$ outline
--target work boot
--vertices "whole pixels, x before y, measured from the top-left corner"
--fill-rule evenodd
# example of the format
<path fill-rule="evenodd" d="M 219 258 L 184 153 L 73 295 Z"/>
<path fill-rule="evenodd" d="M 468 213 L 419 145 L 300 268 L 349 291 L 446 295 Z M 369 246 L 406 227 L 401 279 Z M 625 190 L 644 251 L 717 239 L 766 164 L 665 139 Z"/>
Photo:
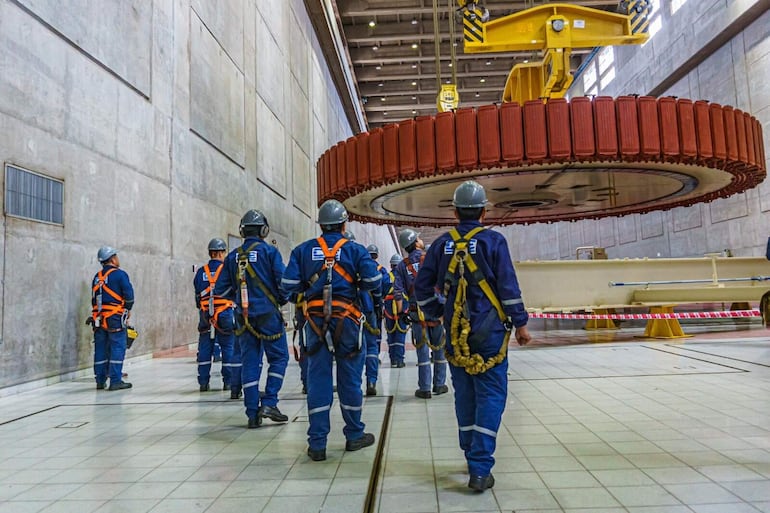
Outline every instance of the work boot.
<path fill-rule="evenodd" d="M 250 429 L 254 429 L 260 427 L 262 423 L 262 418 L 258 415 L 255 417 L 249 417 L 248 419 L 247 428 Z"/>
<path fill-rule="evenodd" d="M 415 397 L 423 399 L 428 399 L 432 398 L 431 391 L 427 391 L 419 390 L 419 389 L 415 391 Z"/>
<path fill-rule="evenodd" d="M 206 392 L 210 390 L 210 386 L 207 382 L 206 384 L 201 384 L 199 387 L 200 392 Z"/>
<path fill-rule="evenodd" d="M 99 390 L 104 390 L 106 386 L 106 383 L 104 382 L 97 382 L 96 385 L 96 389 Z"/>
<path fill-rule="evenodd" d="M 471 475 L 468 483 L 468 487 L 478 492 L 482 492 L 493 487 L 495 483 L 493 475 L 491 473 L 485 476 L 479 476 Z"/>
<path fill-rule="evenodd" d="M 326 449 L 319 449 L 315 450 L 308 447 L 307 451 L 307 455 L 309 456 L 312 461 L 322 461 L 326 460 Z"/>
<path fill-rule="evenodd" d="M 444 384 L 445 385 L 435 385 L 432 390 L 434 395 L 440 395 L 448 392 L 449 390 L 448 385 Z"/>
<path fill-rule="evenodd" d="M 288 417 L 279 410 L 277 406 L 276 407 L 268 406 L 261 406 L 258 412 L 258 416 L 261 418 L 268 418 L 275 422 L 288 422 Z"/>
<path fill-rule="evenodd" d="M 398 366 L 398 362 L 391 362 L 390 367 L 393 368 L 397 368 Z"/>
<path fill-rule="evenodd" d="M 370 433 L 364 433 L 362 437 L 356 440 L 350 440 L 346 441 L 345 451 L 356 451 L 369 446 L 373 445 L 375 441 L 374 435 Z"/>
<path fill-rule="evenodd" d="M 307 395 L 307 388 L 306 384 L 303 384 L 302 387 L 302 393 L 303 395 Z"/>
<path fill-rule="evenodd" d="M 403 361 L 401 361 L 397 363 L 397 368 L 404 368 L 405 366 L 405 362 Z"/>
<path fill-rule="evenodd" d="M 242 396 L 242 391 L 239 387 L 238 389 L 232 388 L 231 390 L 230 399 L 240 399 Z"/>
<path fill-rule="evenodd" d="M 372 382 L 368 382 L 367 384 L 366 391 L 366 396 L 376 396 L 377 394 L 376 388 L 376 384 Z"/>
<path fill-rule="evenodd" d="M 222 389 L 223 391 L 227 391 L 231 390 L 231 388 L 229 384 L 225 383 L 224 385 L 223 383 L 223 387 Z"/>
<path fill-rule="evenodd" d="M 121 381 L 117 383 L 111 383 L 108 389 L 110 391 L 112 391 L 128 389 L 132 388 L 132 384 L 128 382 Z"/>

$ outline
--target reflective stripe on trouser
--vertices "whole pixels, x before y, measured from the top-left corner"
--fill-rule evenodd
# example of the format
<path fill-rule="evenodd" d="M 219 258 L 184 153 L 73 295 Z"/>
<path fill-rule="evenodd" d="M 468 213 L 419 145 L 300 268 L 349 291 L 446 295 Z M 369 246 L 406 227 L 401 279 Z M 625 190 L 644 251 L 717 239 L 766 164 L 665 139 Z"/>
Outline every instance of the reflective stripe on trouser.
<path fill-rule="evenodd" d="M 253 336 L 247 329 L 238 338 L 241 349 L 241 358 L 242 366 L 241 370 L 243 394 L 245 407 L 245 412 L 248 418 L 252 418 L 256 417 L 260 402 L 259 383 L 262 368 L 263 348 L 262 341 Z"/>
<path fill-rule="evenodd" d="M 199 311 L 199 340 L 197 362 L 198 360 L 198 381 L 200 385 L 209 383 L 210 379 L 211 365 L 216 346 L 220 347 L 222 356 L 222 376 L 224 384 L 231 384 L 231 368 L 240 361 L 240 355 L 235 354 L 235 343 L 233 313 L 232 309 L 227 309 L 220 313 L 218 320 L 219 330 L 215 331 L 215 339 L 211 340 L 210 336 L 208 316 L 203 311 Z"/>
<path fill-rule="evenodd" d="M 493 456 L 496 446 L 496 436 L 507 401 L 507 375 L 508 363 L 507 359 L 482 374 L 470 375 L 461 367 L 450 366 L 454 390 L 456 418 L 458 422 L 460 447 L 464 451 L 471 475 L 486 475 L 490 473 L 495 461 Z M 494 336 L 498 343 L 498 348 L 502 340 Z"/>
<path fill-rule="evenodd" d="M 431 351 L 427 343 L 416 349 L 418 361 L 418 389 L 424 391 L 431 391 L 433 386 L 444 385 L 446 382 L 446 372 L 447 367 L 444 348 L 436 351 Z M 440 323 L 439 325 L 425 328 L 431 344 L 436 345 L 440 343 L 444 333 L 444 327 Z M 415 323 L 412 327 L 415 342 L 421 339 L 423 327 L 419 324 Z M 431 381 L 431 357 L 433 361 L 433 378 Z"/>
<path fill-rule="evenodd" d="M 387 339 L 390 363 L 404 362 L 405 344 L 407 326 L 402 323 L 398 322 L 398 329 L 393 329 L 398 320 L 393 320 L 386 318 L 385 323 L 387 334 Z"/>
<path fill-rule="evenodd" d="M 333 402 L 333 382 L 332 375 L 333 361 L 336 360 L 337 376 L 337 393 L 345 426 L 343 432 L 347 440 L 356 440 L 362 436 L 365 427 L 361 420 L 361 406 L 364 398 L 361 389 L 362 377 L 365 355 L 363 351 L 351 357 L 349 354 L 357 345 L 359 326 L 349 319 L 331 319 L 329 330 L 334 333 L 338 322 L 345 322 L 340 343 L 340 356 L 336 357 L 329 353 L 325 343 L 321 341 L 314 331 L 306 327 L 305 334 L 308 346 L 312 348 L 322 344 L 318 351 L 311 355 L 307 355 L 308 362 L 307 403 L 309 421 L 308 436 L 308 444 L 311 449 L 318 450 L 326 448 L 327 438 L 330 431 L 330 409 Z"/>
<path fill-rule="evenodd" d="M 367 383 L 376 383 L 378 378 L 379 360 L 379 354 L 381 335 L 375 335 L 366 330 L 364 334 L 366 346 L 365 371 L 366 379 Z M 367 322 L 372 326 L 377 327 L 377 319 L 375 315 L 367 315 Z"/>
<path fill-rule="evenodd" d="M 268 363 L 267 376 L 264 393 L 261 400 L 261 405 L 275 407 L 278 403 L 278 393 L 282 387 L 289 359 L 289 355 L 287 341 L 284 324 L 280 315 L 277 313 L 268 320 L 268 322 L 258 325 L 257 329 L 264 333 L 276 333 L 281 332 L 282 336 L 276 340 L 269 341 L 263 340 L 262 345 Z"/>
<path fill-rule="evenodd" d="M 231 390 L 239 391 L 242 387 L 242 377 L 241 348 L 238 337 L 233 335 L 233 341 L 232 362 L 223 362 L 223 377 L 226 368 L 227 372 Z"/>
<path fill-rule="evenodd" d="M 117 332 L 109 332 L 103 329 L 97 329 L 94 333 L 94 370 L 95 378 L 97 383 L 105 383 L 108 375 L 110 379 L 110 384 L 116 384 L 122 381 L 122 373 L 123 361 L 125 357 L 127 338 L 126 331 L 122 330 Z"/>

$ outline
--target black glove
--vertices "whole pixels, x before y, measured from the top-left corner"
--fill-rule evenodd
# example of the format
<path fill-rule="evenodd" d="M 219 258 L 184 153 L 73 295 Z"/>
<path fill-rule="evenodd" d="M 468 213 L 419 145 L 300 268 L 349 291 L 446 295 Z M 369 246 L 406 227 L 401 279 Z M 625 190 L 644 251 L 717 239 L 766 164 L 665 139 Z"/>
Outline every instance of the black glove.
<path fill-rule="evenodd" d="M 85 323 L 87 325 L 91 325 L 93 328 L 94 322 L 93 318 L 89 316 L 86 320 Z"/>
<path fill-rule="evenodd" d="M 403 325 L 407 325 L 411 323 L 409 316 L 407 312 L 404 312 L 399 314 L 398 318 L 398 322 Z"/>

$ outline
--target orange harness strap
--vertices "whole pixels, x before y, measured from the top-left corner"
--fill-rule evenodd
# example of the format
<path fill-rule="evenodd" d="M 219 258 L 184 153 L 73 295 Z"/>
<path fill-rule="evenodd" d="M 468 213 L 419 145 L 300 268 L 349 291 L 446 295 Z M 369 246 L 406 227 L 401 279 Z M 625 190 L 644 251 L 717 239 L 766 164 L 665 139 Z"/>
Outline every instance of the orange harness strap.
<path fill-rule="evenodd" d="M 100 270 L 97 275 L 98 281 L 92 288 L 92 294 L 96 294 L 100 289 L 119 302 L 118 304 L 102 304 L 99 311 L 97 304 L 92 307 L 92 318 L 95 322 L 100 316 L 102 322 L 103 328 L 107 330 L 107 319 L 115 315 L 122 315 L 125 310 L 123 298 L 118 294 L 106 285 L 106 281 L 109 275 L 118 268 L 113 267 L 103 274 L 103 270 Z"/>
<path fill-rule="evenodd" d="M 354 278 L 342 268 L 336 261 L 336 255 L 339 250 L 348 240 L 342 237 L 330 250 L 326 242 L 322 237 L 318 237 L 317 241 L 324 254 L 326 260 L 333 262 L 333 270 L 350 283 L 354 283 Z"/>
<path fill-rule="evenodd" d="M 213 293 L 214 287 L 225 265 L 220 265 L 212 277 L 209 264 L 203 265 L 203 270 L 207 277 L 209 284 L 209 286 L 201 292 L 200 309 L 206 313 L 208 313 L 209 296 Z M 224 311 L 233 306 L 233 302 L 227 299 L 219 297 L 214 297 L 214 311 L 213 315 L 210 319 L 211 324 L 217 329 L 219 329 L 217 324 L 218 316 Z"/>

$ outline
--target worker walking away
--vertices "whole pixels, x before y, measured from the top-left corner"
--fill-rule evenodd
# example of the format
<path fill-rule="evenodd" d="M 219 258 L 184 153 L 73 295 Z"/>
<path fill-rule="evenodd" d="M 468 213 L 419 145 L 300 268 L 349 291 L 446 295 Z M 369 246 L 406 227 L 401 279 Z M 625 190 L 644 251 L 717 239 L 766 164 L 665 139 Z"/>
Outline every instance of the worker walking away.
<path fill-rule="evenodd" d="M 289 418 L 278 409 L 278 393 L 282 386 L 289 357 L 284 323 L 280 307 L 287 302 L 287 297 L 280 284 L 285 267 L 278 248 L 263 241 L 269 233 L 269 223 L 261 211 L 252 209 L 245 213 L 240 222 L 240 234 L 244 239 L 243 244 L 229 253 L 224 262 L 224 268 L 214 290 L 215 295 L 227 298 L 235 302 L 235 332 L 240 346 L 242 367 L 241 375 L 248 429 L 260 427 L 263 418 L 268 418 L 276 422 L 287 422 Z M 267 357 L 268 375 L 264 392 L 260 398 L 259 386 L 263 354 Z"/>
<path fill-rule="evenodd" d="M 108 375 L 110 380 L 108 391 L 131 389 L 133 384 L 122 380 L 122 371 L 127 345 L 127 325 L 134 302 L 134 292 L 127 273 L 120 268 L 119 258 L 115 249 L 109 246 L 103 246 L 98 250 L 97 257 L 103 268 L 92 279 L 92 314 L 87 323 L 91 325 L 94 333 L 94 370 L 97 390 L 105 389 Z"/>
<path fill-rule="evenodd" d="M 361 419 L 363 397 L 361 389 L 365 352 L 364 343 L 365 319 L 357 300 L 360 291 L 372 291 L 373 296 L 379 294 L 381 278 L 375 264 L 363 246 L 343 237 L 348 216 L 346 209 L 338 200 L 328 200 L 319 209 L 318 222 L 322 230 L 322 236 L 307 241 L 294 248 L 282 280 L 283 288 L 291 293 L 304 293 L 306 298 L 305 315 L 307 321 L 304 332 L 308 359 L 308 386 L 307 405 L 309 421 L 307 454 L 314 461 L 325 461 L 328 435 L 330 431 L 330 411 L 333 401 L 332 367 L 336 360 L 337 388 L 342 416 L 345 424 L 346 451 L 355 451 L 374 444 L 375 436 L 364 432 L 365 426 Z"/>
<path fill-rule="evenodd" d="M 526 324 L 528 319 L 506 241 L 502 235 L 483 226 L 487 199 L 483 186 L 473 181 L 466 181 L 455 189 L 453 203 L 458 224 L 455 228 L 436 239 L 418 274 L 415 286 L 416 300 L 426 315 L 434 318 L 443 317 L 448 335 L 447 353 L 455 394 L 455 410 L 458 423 L 460 447 L 464 452 L 470 474 L 468 487 L 480 493 L 494 486 L 493 467 L 496 438 L 507 399 L 508 340 L 514 327 L 516 341 L 522 346 L 531 340 Z M 436 286 L 442 290 L 447 302 L 442 306 L 435 293 Z"/>
<path fill-rule="evenodd" d="M 380 273 L 382 278 L 379 296 L 375 299 L 371 292 L 366 292 L 371 296 L 373 305 L 373 312 L 367 316 L 366 347 L 365 372 L 366 378 L 366 396 L 374 396 L 377 394 L 376 387 L 380 362 L 379 357 L 382 333 L 383 308 L 382 299 L 389 291 L 392 287 L 392 283 L 390 277 L 390 273 L 381 265 L 377 261 L 379 250 L 376 245 L 370 244 L 366 249 L 371 257 L 375 262 L 377 269 Z"/>
<path fill-rule="evenodd" d="M 215 344 L 221 348 L 223 390 L 231 390 L 232 375 L 237 374 L 235 382 L 237 391 L 240 387 L 240 358 L 234 361 L 234 331 L 233 302 L 227 298 L 214 296 L 213 291 L 222 269 L 227 250 L 226 242 L 220 238 L 214 238 L 207 245 L 210 261 L 198 269 L 193 280 L 196 306 L 199 311 L 199 321 L 198 325 L 199 337 L 197 361 L 199 390 L 204 393 L 210 389 L 210 375 Z"/>
<path fill-rule="evenodd" d="M 402 303 L 402 311 L 400 310 L 395 300 L 394 289 L 395 280 L 394 271 L 397 265 L 402 261 L 402 257 L 395 253 L 390 260 L 390 265 L 389 278 L 391 283 L 389 289 L 385 294 L 383 298 L 384 306 L 385 328 L 387 335 L 387 341 L 391 368 L 401 368 L 405 367 L 404 359 L 406 334 L 409 327 L 409 323 L 404 321 L 405 313 L 403 308 L 407 303 Z"/>
<path fill-rule="evenodd" d="M 419 306 L 414 294 L 414 282 L 419 273 L 424 257 L 424 244 L 418 233 L 411 229 L 404 229 L 399 234 L 399 244 L 409 255 L 398 264 L 394 271 L 395 280 L 394 293 L 397 309 L 407 311 L 400 317 L 403 322 L 410 322 L 412 329 L 412 340 L 416 349 L 418 364 L 418 388 L 415 392 L 416 397 L 429 400 L 433 394 L 438 395 L 448 392 L 446 382 L 445 335 L 444 328 L 438 316 L 425 315 Z M 407 308 L 403 307 L 405 303 L 409 304 Z M 434 365 L 431 373 L 431 361 Z"/>

